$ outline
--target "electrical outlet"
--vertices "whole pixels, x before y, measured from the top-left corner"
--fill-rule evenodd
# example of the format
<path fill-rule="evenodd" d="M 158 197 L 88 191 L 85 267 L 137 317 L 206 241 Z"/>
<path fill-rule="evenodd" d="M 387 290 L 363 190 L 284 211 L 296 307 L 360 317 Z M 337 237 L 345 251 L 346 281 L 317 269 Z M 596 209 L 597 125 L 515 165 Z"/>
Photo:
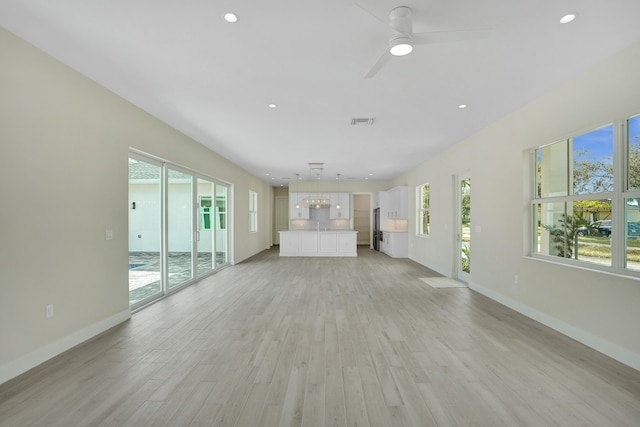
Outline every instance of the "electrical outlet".
<path fill-rule="evenodd" d="M 514 284 L 518 284 L 518 275 L 516 275 L 518 274 L 514 275 Z"/>
<path fill-rule="evenodd" d="M 113 230 L 107 229 L 105 232 L 105 236 L 106 240 L 113 240 Z"/>
<path fill-rule="evenodd" d="M 50 304 L 46 306 L 46 318 L 52 318 L 54 315 L 54 308 L 53 304 Z"/>

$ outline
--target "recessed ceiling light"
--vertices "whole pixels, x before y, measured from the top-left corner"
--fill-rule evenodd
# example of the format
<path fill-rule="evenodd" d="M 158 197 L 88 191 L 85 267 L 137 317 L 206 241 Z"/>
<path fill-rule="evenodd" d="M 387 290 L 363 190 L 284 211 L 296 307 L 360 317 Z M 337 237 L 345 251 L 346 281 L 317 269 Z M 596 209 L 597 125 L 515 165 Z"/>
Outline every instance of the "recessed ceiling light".
<path fill-rule="evenodd" d="M 571 22 L 576 19 L 576 14 L 571 13 L 573 14 L 568 14 L 563 16 L 560 20 L 559 22 L 562 24 L 566 24 Z"/>
<path fill-rule="evenodd" d="M 462 104 L 458 105 L 458 108 L 460 109 L 464 109 L 468 107 L 468 105 L 466 104 Z"/>
<path fill-rule="evenodd" d="M 236 14 L 229 12 L 230 13 L 225 13 L 224 17 L 225 21 L 229 22 L 230 23 L 234 23 L 238 21 L 238 17 Z"/>
<path fill-rule="evenodd" d="M 273 109 L 277 108 L 277 104 L 271 103 L 272 104 L 268 104 L 268 107 Z"/>

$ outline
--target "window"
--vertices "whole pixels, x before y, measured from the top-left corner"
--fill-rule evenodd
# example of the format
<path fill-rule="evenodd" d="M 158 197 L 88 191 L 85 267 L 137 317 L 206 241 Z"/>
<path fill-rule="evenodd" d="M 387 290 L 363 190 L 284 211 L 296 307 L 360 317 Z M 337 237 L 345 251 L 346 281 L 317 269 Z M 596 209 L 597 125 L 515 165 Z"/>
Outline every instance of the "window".
<path fill-rule="evenodd" d="M 417 225 L 417 235 L 426 236 L 430 234 L 430 188 L 429 184 L 424 184 L 417 187 L 417 201 L 416 206 L 418 207 L 417 218 L 418 218 Z"/>
<path fill-rule="evenodd" d="M 226 196 L 217 196 L 216 199 L 217 224 L 216 229 L 219 230 L 227 230 L 227 217 L 226 219 L 227 214 L 226 210 L 227 200 Z"/>
<path fill-rule="evenodd" d="M 626 237 L 624 242 L 625 262 L 625 266 L 628 270 L 640 272 L 640 115 L 628 119 L 627 126 L 625 158 L 626 165 L 626 183 L 624 195 L 624 219 L 626 231 Z"/>
<path fill-rule="evenodd" d="M 210 196 L 200 196 L 200 222 L 202 230 L 211 230 L 211 210 L 212 200 Z"/>
<path fill-rule="evenodd" d="M 253 233 L 258 231 L 257 228 L 258 224 L 257 215 L 258 215 L 257 208 L 257 192 L 250 190 L 249 193 L 249 232 Z"/>
<path fill-rule="evenodd" d="M 538 148 L 533 152 L 535 183 L 534 196 L 532 200 L 533 220 L 533 254 L 558 257 L 592 265 L 596 268 L 622 272 L 640 272 L 640 170 L 640 115 L 627 120 L 619 121 L 567 139 Z M 614 153 L 622 153 L 622 162 L 617 162 Z M 617 132 L 616 128 L 627 129 L 627 132 Z M 626 165 L 623 170 L 617 165 Z"/>

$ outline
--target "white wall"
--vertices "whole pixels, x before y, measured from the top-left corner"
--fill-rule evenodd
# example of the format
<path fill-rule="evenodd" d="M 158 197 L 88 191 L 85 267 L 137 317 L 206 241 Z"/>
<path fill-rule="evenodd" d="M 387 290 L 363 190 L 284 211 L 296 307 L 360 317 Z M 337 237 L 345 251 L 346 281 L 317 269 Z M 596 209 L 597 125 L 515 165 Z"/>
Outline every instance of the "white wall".
<path fill-rule="evenodd" d="M 128 226 L 129 244 L 129 251 L 134 252 L 159 252 L 161 248 L 161 219 L 160 215 L 161 211 L 160 187 L 160 183 L 129 185 L 129 195 L 128 204 L 129 220 Z M 136 203 L 136 209 L 131 209 L 131 203 Z"/>
<path fill-rule="evenodd" d="M 0 383 L 129 317 L 128 298 L 128 154 L 130 146 L 232 184 L 231 213 L 234 219 L 232 261 L 239 262 L 271 245 L 271 187 L 225 159 L 7 32 L 0 30 L 0 173 Z M 248 234 L 248 189 L 259 192 L 260 229 L 258 233 Z M 46 304 L 54 304 L 54 318 L 45 319 Z M 105 240 L 106 229 L 113 231 L 113 240 Z"/>
<path fill-rule="evenodd" d="M 416 212 L 415 186 L 428 182 L 431 190 L 431 236 L 425 238 L 415 237 L 415 215 L 411 215 L 409 250 L 410 258 L 450 277 L 454 269 L 454 198 L 453 175 L 470 170 L 472 179 L 472 256 L 471 287 L 640 370 L 640 335 L 637 329 L 640 324 L 640 280 L 622 277 L 540 261 L 526 256 L 529 252 L 530 170 L 527 156 L 530 149 L 591 129 L 612 120 L 640 113 L 640 44 L 636 44 L 594 68 L 580 75 L 438 156 L 409 171 L 394 183 L 410 185 L 410 211 Z M 474 232 L 476 226 L 481 226 L 481 232 Z M 518 275 L 518 283 L 514 283 L 514 275 Z"/>
<path fill-rule="evenodd" d="M 159 184 L 130 184 L 129 189 L 129 251 L 134 252 L 159 252 L 161 243 L 160 238 L 161 225 L 160 218 L 161 206 Z M 183 206 L 190 206 L 190 184 L 170 184 L 168 189 L 171 199 L 168 208 L 168 215 L 172 218 L 184 218 L 184 221 L 169 221 L 168 228 L 168 235 L 172 237 L 168 242 L 168 252 L 189 252 L 191 248 L 191 232 L 184 232 L 185 227 L 190 230 L 191 222 L 190 212 L 185 213 Z M 212 230 L 200 230 L 198 245 L 198 251 L 210 252 L 212 247 Z M 216 248 L 224 248 L 226 244 L 226 234 L 222 231 L 216 234 Z M 136 209 L 131 209 L 131 203 L 136 203 Z M 213 207 L 211 217 L 215 221 Z M 202 190 L 197 194 L 203 194 Z"/>

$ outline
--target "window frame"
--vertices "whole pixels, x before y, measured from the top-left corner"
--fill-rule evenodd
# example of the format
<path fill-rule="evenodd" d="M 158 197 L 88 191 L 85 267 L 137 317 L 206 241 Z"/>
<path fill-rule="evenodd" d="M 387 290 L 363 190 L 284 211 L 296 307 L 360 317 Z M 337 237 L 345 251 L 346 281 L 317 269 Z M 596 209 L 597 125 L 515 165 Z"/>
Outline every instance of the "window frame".
<path fill-rule="evenodd" d="M 213 218 L 212 205 L 212 196 L 198 196 L 199 212 L 200 230 L 212 230 L 212 223 L 211 219 Z M 209 203 L 208 207 L 206 204 L 207 200 Z"/>
<path fill-rule="evenodd" d="M 416 218 L 416 236 L 425 238 L 430 236 L 430 224 L 431 220 L 430 209 L 430 183 L 427 182 L 416 186 L 416 209 L 417 213 Z M 423 218 L 426 213 L 428 219 L 426 232 L 425 233 L 422 226 L 423 224 Z M 423 188 L 427 188 L 426 207 L 427 208 L 423 208 L 424 204 L 423 193 Z"/>
<path fill-rule="evenodd" d="M 258 233 L 258 193 L 253 190 L 249 190 L 249 207 L 248 211 L 249 217 L 249 233 Z"/>
<path fill-rule="evenodd" d="M 640 198 L 640 189 L 628 190 L 629 160 L 629 152 L 630 146 L 628 124 L 630 120 L 639 118 L 640 114 L 633 114 L 626 117 L 608 121 L 602 124 L 591 127 L 585 131 L 573 133 L 570 137 L 536 147 L 530 150 L 531 180 L 529 219 L 530 237 L 529 256 L 571 266 L 601 271 L 609 273 L 640 278 L 640 271 L 627 268 L 627 238 L 626 199 L 631 198 Z M 537 248 L 538 240 L 537 205 L 547 203 L 572 203 L 577 201 L 600 200 L 610 199 L 612 228 L 611 239 L 611 265 L 601 265 L 587 261 L 548 254 L 538 253 Z M 602 128 L 611 124 L 613 129 L 613 191 L 577 194 L 573 194 L 572 177 L 568 178 L 571 186 L 567 195 L 541 197 L 538 191 L 539 177 L 537 167 L 537 150 L 566 140 L 570 151 L 572 139 Z M 572 173 L 572 156 L 568 155 L 567 166 L 568 173 Z"/>

